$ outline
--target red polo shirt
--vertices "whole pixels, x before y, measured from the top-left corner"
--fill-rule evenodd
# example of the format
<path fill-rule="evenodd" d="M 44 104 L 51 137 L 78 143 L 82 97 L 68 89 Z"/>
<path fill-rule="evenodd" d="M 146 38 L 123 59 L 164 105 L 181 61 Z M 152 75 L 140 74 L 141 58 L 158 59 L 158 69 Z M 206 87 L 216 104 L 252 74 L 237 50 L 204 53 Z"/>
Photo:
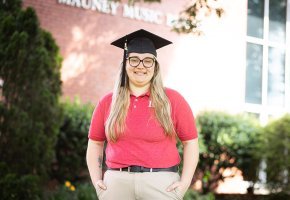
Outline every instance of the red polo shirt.
<path fill-rule="evenodd" d="M 149 93 L 137 97 L 133 95 L 130 96 L 130 104 L 126 120 L 126 125 L 124 133 L 119 137 L 116 143 L 108 142 L 106 149 L 106 163 L 109 168 L 117 168 L 126 167 L 132 165 L 137 165 L 152 168 L 164 168 L 173 166 L 179 164 L 180 158 L 176 145 L 176 140 L 165 136 L 164 131 L 154 114 L 154 109 L 151 104 Z M 171 104 L 171 115 L 178 137 L 183 141 L 190 140 L 198 137 L 193 114 L 186 100 L 177 92 L 171 89 L 166 88 L 166 92 Z M 105 122 L 109 114 L 112 97 L 112 92 L 101 99 L 95 109 L 92 118 L 88 137 L 93 140 L 100 141 L 106 140 L 105 129 Z"/>

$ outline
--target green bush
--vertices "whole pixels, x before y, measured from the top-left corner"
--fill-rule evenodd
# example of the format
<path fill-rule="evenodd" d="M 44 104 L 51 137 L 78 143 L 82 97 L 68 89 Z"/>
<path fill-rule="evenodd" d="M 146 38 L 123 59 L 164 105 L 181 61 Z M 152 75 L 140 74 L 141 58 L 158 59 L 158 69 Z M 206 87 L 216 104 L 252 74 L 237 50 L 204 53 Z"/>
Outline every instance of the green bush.
<path fill-rule="evenodd" d="M 76 181 L 83 178 L 87 178 L 86 174 L 87 172 L 86 159 L 86 151 L 88 139 L 88 132 L 91 118 L 93 110 L 93 106 L 89 104 L 82 105 L 77 101 L 71 102 L 67 101 L 62 103 L 63 113 L 63 119 L 62 124 L 60 128 L 60 132 L 58 136 L 56 146 L 55 148 L 56 152 L 56 157 L 52 169 L 52 178 L 55 178 L 61 182 L 68 180 Z"/>
<path fill-rule="evenodd" d="M 67 199 L 72 200 L 96 200 L 98 199 L 96 193 L 96 192 L 92 184 L 88 183 L 82 183 L 80 182 L 75 185 L 77 186 L 75 186 L 71 183 L 67 181 L 66 181 L 64 185 L 60 186 L 59 186 L 57 190 L 49 194 L 47 194 L 45 200 L 63 200 Z M 186 200 L 215 200 L 214 194 L 210 193 L 202 195 L 195 191 L 191 189 L 189 189 L 186 193 L 183 199 Z"/>
<path fill-rule="evenodd" d="M 183 199 L 184 200 L 215 200 L 215 197 L 213 193 L 203 194 L 201 194 L 191 189 L 189 189 L 186 193 Z"/>
<path fill-rule="evenodd" d="M 215 196 L 216 200 L 286 200 L 290 199 L 290 195 L 288 195 L 284 193 L 279 193 L 275 194 L 266 195 L 260 194 L 225 194 L 215 194 Z"/>
<path fill-rule="evenodd" d="M 67 181 L 66 182 L 64 185 L 60 186 L 59 186 L 57 190 L 49 194 L 47 194 L 45 200 L 98 200 L 95 189 L 92 184 L 88 183 L 79 183 L 75 186 L 71 183 Z"/>
<path fill-rule="evenodd" d="M 35 199 L 33 200 L 41 199 L 42 192 L 41 192 L 38 184 L 40 183 L 39 176 L 32 175 L 28 175 L 20 176 L 16 174 L 9 173 L 2 176 L 0 180 L 0 187 L 2 191 L 0 197 L 1 195 L 1 200 L 9 200 L 30 199 Z"/>
<path fill-rule="evenodd" d="M 284 192 L 280 192 L 275 194 L 270 194 L 269 196 L 269 200 L 283 200 L 290 199 L 290 195 L 288 191 L 288 194 Z"/>
<path fill-rule="evenodd" d="M 59 55 L 59 50 L 51 35 L 47 32 L 41 29 L 35 12 L 32 8 L 22 9 L 20 0 L 10 0 L 8 1 L 0 1 L 0 80 L 3 81 L 0 88 L 0 152 L 1 168 L 5 168 L 5 174 L 1 169 L 0 183 L 1 181 L 0 194 L 0 199 L 35 199 L 47 179 L 51 163 L 54 156 L 54 147 L 60 124 L 61 110 L 59 106 L 58 99 L 61 93 L 60 67 L 61 59 Z"/>
<path fill-rule="evenodd" d="M 259 158 L 256 154 L 257 149 L 261 139 L 260 128 L 257 122 L 253 119 L 245 115 L 232 115 L 221 112 L 211 112 L 207 111 L 199 114 L 197 118 L 197 122 L 199 129 L 199 137 L 201 149 L 199 162 L 194 179 L 202 179 L 202 192 L 204 193 L 213 192 L 218 185 L 218 182 L 224 179 L 223 172 L 226 168 L 235 167 L 239 168 L 243 173 L 245 179 L 253 182 L 257 181 Z"/>
<path fill-rule="evenodd" d="M 290 171 L 290 114 L 288 114 L 283 117 L 268 124 L 263 130 L 264 142 L 261 148 L 261 156 L 265 157 L 266 164 L 267 184 L 269 188 L 274 191 L 278 191 L 281 190 L 290 193 L 290 175 L 289 177 Z"/>

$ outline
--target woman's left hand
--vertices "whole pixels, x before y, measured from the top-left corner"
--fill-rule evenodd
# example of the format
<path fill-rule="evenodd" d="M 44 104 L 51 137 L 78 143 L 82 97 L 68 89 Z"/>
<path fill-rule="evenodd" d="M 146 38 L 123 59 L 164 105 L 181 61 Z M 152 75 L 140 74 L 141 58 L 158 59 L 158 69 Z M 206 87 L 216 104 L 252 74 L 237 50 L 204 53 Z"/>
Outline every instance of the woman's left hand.
<path fill-rule="evenodd" d="M 186 192 L 189 186 L 186 184 L 180 181 L 176 181 L 178 182 L 175 182 L 167 188 L 167 189 L 168 192 L 172 191 L 177 188 L 178 188 L 179 192 L 184 196 L 184 195 Z"/>

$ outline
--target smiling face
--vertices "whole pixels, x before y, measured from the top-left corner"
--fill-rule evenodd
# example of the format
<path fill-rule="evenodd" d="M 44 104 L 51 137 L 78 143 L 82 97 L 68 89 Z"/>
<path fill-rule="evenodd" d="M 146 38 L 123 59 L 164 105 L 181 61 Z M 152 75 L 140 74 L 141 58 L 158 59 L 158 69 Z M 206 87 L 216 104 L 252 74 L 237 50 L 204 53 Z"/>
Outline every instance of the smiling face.
<path fill-rule="evenodd" d="M 155 63 L 152 64 L 152 67 L 144 67 L 144 62 L 146 66 L 150 66 L 150 59 L 145 59 L 144 61 L 144 58 L 149 58 L 154 59 L 153 55 L 149 53 L 141 53 L 143 54 L 135 53 L 130 53 L 128 58 L 138 58 L 143 61 L 138 64 L 138 60 L 134 59 L 132 61 L 133 66 L 131 66 L 128 59 L 127 60 L 126 67 L 126 71 L 129 78 L 129 86 L 131 90 L 135 88 L 141 88 L 148 89 L 150 85 L 153 74 L 154 76 Z M 134 67 L 133 67 L 137 62 L 138 66 Z"/>

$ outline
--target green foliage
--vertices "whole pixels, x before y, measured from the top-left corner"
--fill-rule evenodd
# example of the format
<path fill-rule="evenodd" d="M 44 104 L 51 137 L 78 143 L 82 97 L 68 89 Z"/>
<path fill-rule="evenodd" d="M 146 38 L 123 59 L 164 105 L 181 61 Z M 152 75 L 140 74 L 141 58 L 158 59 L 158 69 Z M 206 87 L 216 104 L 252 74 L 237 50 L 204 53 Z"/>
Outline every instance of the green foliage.
<path fill-rule="evenodd" d="M 85 161 L 86 150 L 88 139 L 88 132 L 90 124 L 90 120 L 92 115 L 93 110 L 93 106 L 89 104 L 82 105 L 77 101 L 71 102 L 67 101 L 62 103 L 63 111 L 63 119 L 62 124 L 60 128 L 60 133 L 58 136 L 56 147 L 56 159 L 53 165 L 52 177 L 57 179 L 61 182 L 66 180 L 70 180 L 75 181 L 80 179 L 84 177 L 84 172 L 87 172 L 86 159 Z"/>
<path fill-rule="evenodd" d="M 258 148 L 258 145 L 261 139 L 260 134 L 260 129 L 257 123 L 252 119 L 246 116 L 238 115 L 240 116 L 234 116 L 220 112 L 203 112 L 197 116 L 197 123 L 200 127 L 199 134 L 200 142 L 203 146 L 200 155 L 200 160 L 196 172 L 195 179 L 202 179 L 202 191 L 205 193 L 212 191 L 217 187 L 219 181 L 224 179 L 223 171 L 227 168 L 235 167 L 240 169 L 243 173 L 244 179 L 255 182 L 257 178 L 257 174 L 259 159 L 255 154 Z"/>
<path fill-rule="evenodd" d="M 4 0 L 0 1 L 0 15 L 3 14 L 3 16 L 4 16 L 6 12 L 11 12 L 15 13 L 21 10 L 21 6 L 22 0 Z M 1 20 L 1 16 L 0 18 Z"/>
<path fill-rule="evenodd" d="M 65 185 L 61 186 L 54 192 L 50 194 L 47 194 L 47 197 L 44 199 L 47 200 L 98 200 L 95 189 L 92 185 L 93 184 L 85 183 L 79 183 L 75 186 L 68 184 L 70 185 Z"/>
<path fill-rule="evenodd" d="M 220 0 L 211 1 L 203 0 L 196 0 L 191 3 L 186 9 L 179 13 L 179 16 L 177 20 L 173 22 L 174 25 L 172 30 L 178 33 L 185 33 L 187 34 L 192 33 L 196 35 L 200 35 L 203 34 L 202 29 L 201 31 L 200 26 L 204 19 L 205 18 L 213 14 L 217 14 L 215 15 L 221 18 L 224 13 L 224 9 L 220 6 L 218 6 L 218 2 L 220 2 Z M 160 0 L 128 0 L 128 4 L 134 5 L 134 3 L 141 2 L 153 3 L 156 2 L 162 3 L 162 1 Z"/>
<path fill-rule="evenodd" d="M 40 182 L 39 177 L 35 175 L 28 175 L 20 176 L 16 174 L 12 173 L 8 173 L 1 177 L 0 181 L 1 195 L 0 194 L 1 200 L 9 200 L 30 199 L 41 199 L 41 193 L 40 189 L 38 185 Z"/>
<path fill-rule="evenodd" d="M 55 191 L 47 194 L 45 200 L 62 200 L 66 199 L 75 200 L 96 200 L 98 199 L 94 187 L 89 183 L 77 183 L 76 186 L 67 181 L 64 185 L 57 187 L 59 188 Z M 213 193 L 209 193 L 204 195 L 202 195 L 195 191 L 190 189 L 186 193 L 183 199 L 186 200 L 215 200 Z"/>
<path fill-rule="evenodd" d="M 284 193 L 278 193 L 276 194 L 265 195 L 259 194 L 255 194 L 257 195 L 251 194 L 215 194 L 216 200 L 286 200 L 290 199 L 290 195 L 288 195 Z"/>
<path fill-rule="evenodd" d="M 288 194 L 284 192 L 280 192 L 278 193 L 269 195 L 269 200 L 283 200 L 290 199 L 290 195 L 288 191 Z"/>
<path fill-rule="evenodd" d="M 42 195 L 42 193 L 39 188 L 40 180 L 39 176 L 30 174 L 21 176 L 15 173 L 10 173 L 10 166 L 9 166 L 4 162 L 0 162 L 0 170 L 1 174 L 0 181 L 0 196 L 1 200 L 9 200 L 30 199 L 41 199 Z"/>
<path fill-rule="evenodd" d="M 200 25 L 204 19 L 206 17 L 213 14 L 214 13 L 219 17 L 223 16 L 224 10 L 221 6 L 217 6 L 218 0 L 215 1 L 215 4 L 206 0 L 197 0 L 189 6 L 183 11 L 180 14 L 178 19 L 175 23 L 173 29 L 175 31 L 178 33 L 192 33 L 197 35 L 201 35 L 203 33 L 200 29 Z"/>
<path fill-rule="evenodd" d="M 41 29 L 35 12 L 31 7 L 25 10 L 21 10 L 21 1 L 17 0 L 11 0 L 7 1 L 1 1 L 0 6 L 0 79 L 2 82 L 0 90 L 1 94 L 0 101 L 0 153 L 2 164 L 6 169 L 5 176 L 0 176 L 0 182 L 8 187 L 0 187 L 0 199 L 3 199 L 12 194 L 20 199 L 33 199 L 34 192 L 37 197 L 39 189 L 47 178 L 48 170 L 54 155 L 54 147 L 60 123 L 61 111 L 58 101 L 61 91 L 60 68 L 61 59 L 59 55 L 59 50 L 50 34 Z"/>
<path fill-rule="evenodd" d="M 215 197 L 213 193 L 203 194 L 203 195 L 191 189 L 189 189 L 186 193 L 183 199 L 186 200 L 215 200 Z"/>
<path fill-rule="evenodd" d="M 288 114 L 283 117 L 270 123 L 264 128 L 263 132 L 264 138 L 264 142 L 261 148 L 261 155 L 266 159 L 266 165 L 267 183 L 270 189 L 274 191 L 277 190 L 281 190 L 286 192 L 290 192 L 290 175 L 289 177 L 290 169 L 290 114 Z"/>

